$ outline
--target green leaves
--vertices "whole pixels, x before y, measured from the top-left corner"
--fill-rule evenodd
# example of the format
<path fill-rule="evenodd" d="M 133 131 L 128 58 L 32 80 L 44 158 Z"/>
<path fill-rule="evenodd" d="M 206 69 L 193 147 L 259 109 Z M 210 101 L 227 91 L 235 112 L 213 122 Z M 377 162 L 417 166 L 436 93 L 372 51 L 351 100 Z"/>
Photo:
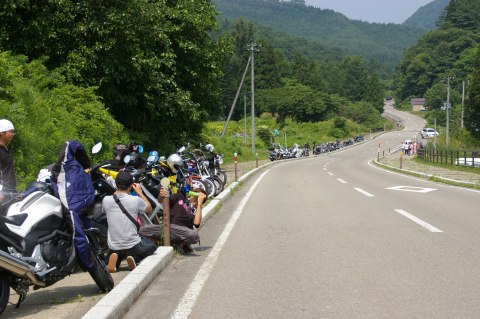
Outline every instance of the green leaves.
<path fill-rule="evenodd" d="M 14 123 L 16 130 L 16 135 L 12 143 L 14 154 L 16 170 L 20 183 L 27 183 L 35 179 L 39 169 L 55 161 L 60 147 L 67 139 L 76 139 L 82 142 L 87 149 L 95 143 L 99 141 L 103 142 L 107 150 L 104 154 L 110 156 L 109 151 L 114 144 L 129 139 L 122 125 L 113 119 L 95 94 L 95 87 L 83 88 L 69 84 L 57 73 L 50 71 L 39 61 L 33 61 L 27 64 L 26 57 L 13 55 L 5 52 L 0 54 L 0 82 L 4 91 L 9 95 L 7 99 L 0 99 L 0 112 Z"/>

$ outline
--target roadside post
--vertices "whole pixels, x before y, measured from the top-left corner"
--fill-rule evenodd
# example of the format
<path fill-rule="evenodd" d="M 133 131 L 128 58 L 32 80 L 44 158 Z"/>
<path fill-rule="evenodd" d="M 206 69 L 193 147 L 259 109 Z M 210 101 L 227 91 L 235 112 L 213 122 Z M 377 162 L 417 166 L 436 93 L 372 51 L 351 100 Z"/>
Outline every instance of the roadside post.
<path fill-rule="evenodd" d="M 171 246 L 170 237 L 170 221 L 169 217 L 170 213 L 169 211 L 170 207 L 169 196 L 165 196 L 167 197 L 164 197 L 162 202 L 163 208 L 163 214 L 164 236 L 164 246 Z M 168 190 L 169 184 L 170 186 L 170 181 L 169 179 L 165 177 L 166 178 L 162 178 L 161 183 L 160 181 L 162 188 L 163 188 Z"/>
<path fill-rule="evenodd" d="M 258 153 L 256 153 L 256 168 L 258 168 Z"/>
<path fill-rule="evenodd" d="M 238 179 L 237 163 L 238 161 L 237 154 L 235 151 L 234 156 L 234 166 L 235 180 L 237 183 Z"/>

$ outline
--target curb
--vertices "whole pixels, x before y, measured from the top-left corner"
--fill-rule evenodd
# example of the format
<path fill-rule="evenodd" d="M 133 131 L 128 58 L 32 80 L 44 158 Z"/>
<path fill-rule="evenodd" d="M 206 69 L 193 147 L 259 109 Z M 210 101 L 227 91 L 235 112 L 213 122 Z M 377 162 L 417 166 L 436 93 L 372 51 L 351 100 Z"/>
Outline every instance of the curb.
<path fill-rule="evenodd" d="M 83 316 L 82 319 L 115 319 L 122 318 L 137 299 L 150 284 L 154 279 L 173 259 L 173 247 L 168 247 L 162 246 L 157 248 L 156 252 L 152 255 L 146 258 L 117 285 Z M 212 199 L 208 205 L 203 210 L 203 219 L 205 220 L 211 213 L 215 211 L 216 207 L 228 198 L 239 185 L 243 181 L 258 170 L 275 162 L 271 162 L 262 165 L 249 171 L 240 177 L 238 181 L 232 183 L 216 197 Z"/>

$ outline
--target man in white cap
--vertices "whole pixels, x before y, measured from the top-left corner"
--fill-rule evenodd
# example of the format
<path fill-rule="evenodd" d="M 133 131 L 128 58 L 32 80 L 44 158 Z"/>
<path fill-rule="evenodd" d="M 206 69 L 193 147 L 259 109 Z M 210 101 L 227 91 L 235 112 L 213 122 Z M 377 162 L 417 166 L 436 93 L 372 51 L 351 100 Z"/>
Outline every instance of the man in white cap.
<path fill-rule="evenodd" d="M 14 169 L 13 157 L 7 145 L 13 138 L 15 136 L 14 129 L 12 122 L 6 119 L 0 119 L 0 182 L 3 186 L 2 191 L 3 194 L 0 193 L 0 201 L 3 200 L 4 194 L 9 193 L 16 193 L 16 179 Z"/>

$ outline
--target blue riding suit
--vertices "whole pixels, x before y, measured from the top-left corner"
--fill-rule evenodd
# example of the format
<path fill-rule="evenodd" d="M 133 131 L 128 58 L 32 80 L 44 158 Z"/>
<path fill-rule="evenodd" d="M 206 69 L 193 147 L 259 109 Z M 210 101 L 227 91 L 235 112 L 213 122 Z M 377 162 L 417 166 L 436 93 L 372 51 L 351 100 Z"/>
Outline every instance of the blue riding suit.
<path fill-rule="evenodd" d="M 80 142 L 73 140 L 66 141 L 61 150 L 57 161 L 52 170 L 52 179 L 54 187 L 63 205 L 70 213 L 72 223 L 74 244 L 80 263 L 87 269 L 91 269 L 92 265 L 88 248 L 88 242 L 84 230 L 90 228 L 90 219 L 84 215 L 85 209 L 89 206 L 94 203 L 95 193 L 91 177 L 85 170 L 91 166 L 90 160 L 83 146 Z"/>

